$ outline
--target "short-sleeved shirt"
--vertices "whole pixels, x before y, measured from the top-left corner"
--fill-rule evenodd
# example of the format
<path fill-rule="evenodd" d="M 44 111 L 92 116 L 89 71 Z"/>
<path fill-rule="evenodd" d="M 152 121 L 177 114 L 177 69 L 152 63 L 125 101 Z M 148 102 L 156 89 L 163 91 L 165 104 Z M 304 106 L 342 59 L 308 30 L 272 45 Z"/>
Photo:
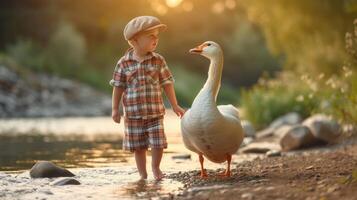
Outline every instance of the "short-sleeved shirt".
<path fill-rule="evenodd" d="M 119 59 L 114 71 L 112 80 L 109 81 L 110 85 L 124 88 L 123 99 L 124 115 L 129 118 L 138 118 L 147 119 L 162 116 L 165 114 L 165 108 L 163 102 L 162 93 L 161 89 L 163 85 L 173 83 L 174 79 L 172 74 L 166 63 L 165 59 L 160 54 L 153 52 L 149 52 L 141 62 L 137 61 L 133 56 L 133 49 L 129 48 L 123 57 Z"/>

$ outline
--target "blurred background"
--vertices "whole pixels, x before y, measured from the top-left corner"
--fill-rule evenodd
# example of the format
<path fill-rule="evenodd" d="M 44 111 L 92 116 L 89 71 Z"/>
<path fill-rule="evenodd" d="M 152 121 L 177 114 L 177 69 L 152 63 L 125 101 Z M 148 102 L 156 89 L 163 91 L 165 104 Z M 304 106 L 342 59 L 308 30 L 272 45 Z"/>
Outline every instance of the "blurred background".
<path fill-rule="evenodd" d="M 229 103 L 241 108 L 243 118 L 250 121 L 257 130 L 265 127 L 276 118 L 290 112 L 297 112 L 304 118 L 314 113 L 324 113 L 330 115 L 344 123 L 353 124 L 357 121 L 357 88 L 356 61 L 357 23 L 353 22 L 357 15 L 357 0 L 303 0 L 295 1 L 277 0 L 273 1 L 255 0 L 109 0 L 28 0 L 24 1 L 13 0 L 0 2 L 0 117 L 4 119 L 21 118 L 83 116 L 104 116 L 109 119 L 111 111 L 111 94 L 112 88 L 108 83 L 111 78 L 116 63 L 129 46 L 123 37 L 123 28 L 130 19 L 140 15 L 153 15 L 159 17 L 163 23 L 168 24 L 168 30 L 160 35 L 160 41 L 157 51 L 165 57 L 176 79 L 175 86 L 178 100 L 181 105 L 188 108 L 206 80 L 209 62 L 205 58 L 188 54 L 188 50 L 207 40 L 216 41 L 223 47 L 225 59 L 221 90 L 218 97 L 218 104 Z"/>

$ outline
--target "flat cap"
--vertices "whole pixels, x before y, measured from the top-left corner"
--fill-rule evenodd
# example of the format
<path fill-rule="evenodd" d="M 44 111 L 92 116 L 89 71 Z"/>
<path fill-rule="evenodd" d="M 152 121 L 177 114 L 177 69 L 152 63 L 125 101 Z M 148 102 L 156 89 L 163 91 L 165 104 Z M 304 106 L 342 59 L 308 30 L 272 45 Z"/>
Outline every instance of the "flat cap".
<path fill-rule="evenodd" d="M 127 25 L 125 26 L 124 31 L 124 37 L 126 40 L 130 40 L 133 36 L 141 32 L 152 30 L 158 28 L 159 28 L 160 31 L 162 31 L 166 30 L 167 26 L 164 24 L 162 24 L 158 18 L 151 16 L 138 16 L 129 21 Z"/>

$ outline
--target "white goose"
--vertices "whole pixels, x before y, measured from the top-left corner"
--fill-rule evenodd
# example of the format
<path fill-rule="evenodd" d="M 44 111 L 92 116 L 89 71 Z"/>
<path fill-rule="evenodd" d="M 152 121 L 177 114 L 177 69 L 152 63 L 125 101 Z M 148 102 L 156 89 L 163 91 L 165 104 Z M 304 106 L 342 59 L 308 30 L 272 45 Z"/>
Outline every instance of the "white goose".
<path fill-rule="evenodd" d="M 213 162 L 220 163 L 227 161 L 227 167 L 225 171 L 222 175 L 229 177 L 230 175 L 230 165 L 232 156 L 238 149 L 244 137 L 244 133 L 240 121 L 238 109 L 231 105 L 223 105 L 217 106 L 216 103 L 217 96 L 220 88 L 223 65 L 223 52 L 220 46 L 216 43 L 211 41 L 207 41 L 195 48 L 190 50 L 190 53 L 199 54 L 209 59 L 210 63 L 208 74 L 208 78 L 204 86 L 200 91 L 194 100 L 190 109 L 186 111 L 181 121 L 181 130 L 184 144 L 186 148 L 198 154 L 201 167 L 201 177 L 207 177 L 207 174 L 203 166 L 204 157 Z"/>

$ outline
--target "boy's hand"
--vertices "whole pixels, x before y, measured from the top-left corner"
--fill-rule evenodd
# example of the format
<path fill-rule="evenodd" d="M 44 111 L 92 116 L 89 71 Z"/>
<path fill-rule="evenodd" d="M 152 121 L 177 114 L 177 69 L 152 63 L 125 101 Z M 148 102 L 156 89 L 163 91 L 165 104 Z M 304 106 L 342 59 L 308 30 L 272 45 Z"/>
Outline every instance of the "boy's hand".
<path fill-rule="evenodd" d="M 174 106 L 173 107 L 173 111 L 177 114 L 175 115 L 179 116 L 181 119 L 186 111 L 178 105 Z"/>
<path fill-rule="evenodd" d="M 120 114 L 118 110 L 112 110 L 112 119 L 115 121 L 113 122 L 120 123 L 121 118 Z"/>

